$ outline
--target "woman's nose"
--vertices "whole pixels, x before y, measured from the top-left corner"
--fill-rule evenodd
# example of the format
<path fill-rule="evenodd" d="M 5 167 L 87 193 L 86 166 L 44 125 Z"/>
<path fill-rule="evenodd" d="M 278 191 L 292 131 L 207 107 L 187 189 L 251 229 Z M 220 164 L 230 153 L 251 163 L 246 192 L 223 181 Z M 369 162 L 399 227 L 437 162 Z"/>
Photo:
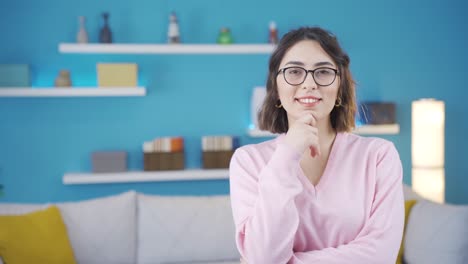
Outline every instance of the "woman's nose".
<path fill-rule="evenodd" d="M 311 72 L 307 72 L 306 77 L 302 85 L 303 85 L 303 89 L 310 89 L 314 90 L 318 88 L 317 82 L 316 84 L 314 77 L 313 79 L 313 73 Z"/>

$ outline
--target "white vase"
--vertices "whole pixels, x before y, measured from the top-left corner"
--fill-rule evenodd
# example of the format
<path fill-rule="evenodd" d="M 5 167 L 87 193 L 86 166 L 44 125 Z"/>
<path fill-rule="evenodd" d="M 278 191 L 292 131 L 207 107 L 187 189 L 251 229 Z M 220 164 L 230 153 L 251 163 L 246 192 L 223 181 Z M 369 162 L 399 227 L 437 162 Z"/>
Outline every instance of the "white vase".
<path fill-rule="evenodd" d="M 87 32 L 85 28 L 85 17 L 83 16 L 79 16 L 79 30 L 77 34 L 77 43 L 88 43 L 88 36 Z"/>
<path fill-rule="evenodd" d="M 266 96 L 266 88 L 264 87 L 254 87 L 252 94 L 251 101 L 251 122 L 254 126 L 254 128 L 258 129 L 258 118 L 257 118 L 259 110 L 261 109 L 264 99 Z"/>

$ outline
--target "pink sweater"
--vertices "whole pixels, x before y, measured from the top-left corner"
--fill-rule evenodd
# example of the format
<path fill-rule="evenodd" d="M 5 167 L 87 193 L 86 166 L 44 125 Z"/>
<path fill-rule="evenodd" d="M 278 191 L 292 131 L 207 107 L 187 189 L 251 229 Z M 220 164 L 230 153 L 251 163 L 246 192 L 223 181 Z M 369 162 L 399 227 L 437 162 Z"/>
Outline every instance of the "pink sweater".
<path fill-rule="evenodd" d="M 284 143 L 285 134 L 274 139 L 258 144 L 244 146 L 236 150 L 230 164 L 230 185 L 232 209 L 236 228 L 236 243 L 243 259 L 249 264 L 310 264 L 319 263 L 324 264 L 341 263 L 362 264 L 395 263 L 402 237 L 404 221 L 404 207 L 402 187 L 402 171 L 401 162 L 397 151 L 392 143 L 383 139 L 362 137 L 346 133 L 338 133 L 331 151 L 327 165 L 319 182 L 315 187 L 304 175 L 299 164 L 301 154 Z"/>

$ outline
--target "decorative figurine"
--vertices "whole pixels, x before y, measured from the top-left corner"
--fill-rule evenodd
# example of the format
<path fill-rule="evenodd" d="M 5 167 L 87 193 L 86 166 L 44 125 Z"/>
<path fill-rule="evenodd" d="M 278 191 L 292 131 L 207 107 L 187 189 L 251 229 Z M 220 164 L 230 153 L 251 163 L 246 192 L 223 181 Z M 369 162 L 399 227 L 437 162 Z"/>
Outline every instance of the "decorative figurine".
<path fill-rule="evenodd" d="M 109 13 L 105 12 L 102 14 L 104 22 L 103 26 L 100 31 L 99 40 L 100 43 L 112 43 L 112 33 L 108 23 L 109 15 Z"/>
<path fill-rule="evenodd" d="M 172 12 L 170 15 L 169 19 L 168 36 L 168 43 L 172 44 L 179 43 L 180 43 L 180 38 L 179 27 L 176 14 L 174 13 L 176 12 Z"/>
<path fill-rule="evenodd" d="M 67 70 L 61 70 L 60 69 L 59 74 L 55 80 L 55 87 L 71 87 L 72 85 L 70 76 L 70 72 Z"/>
<path fill-rule="evenodd" d="M 217 43 L 220 44 L 232 44 L 234 41 L 231 33 L 229 28 L 225 27 L 221 28 L 221 29 L 217 39 Z"/>
<path fill-rule="evenodd" d="M 276 24 L 274 21 L 271 21 L 269 25 L 269 41 L 267 41 L 271 44 L 277 44 L 278 42 L 278 34 Z"/>
<path fill-rule="evenodd" d="M 85 28 L 85 17 L 83 16 L 79 16 L 79 30 L 77 34 L 77 43 L 88 43 L 88 34 Z"/>

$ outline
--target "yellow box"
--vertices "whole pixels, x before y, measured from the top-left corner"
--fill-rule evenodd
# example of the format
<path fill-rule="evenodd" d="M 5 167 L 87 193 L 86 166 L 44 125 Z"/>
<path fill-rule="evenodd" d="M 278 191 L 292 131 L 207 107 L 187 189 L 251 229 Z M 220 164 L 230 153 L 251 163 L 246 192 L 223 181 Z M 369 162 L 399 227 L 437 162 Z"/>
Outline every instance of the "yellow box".
<path fill-rule="evenodd" d="M 98 87 L 137 87 L 137 74 L 137 64 L 131 63 L 97 63 L 97 71 Z"/>

